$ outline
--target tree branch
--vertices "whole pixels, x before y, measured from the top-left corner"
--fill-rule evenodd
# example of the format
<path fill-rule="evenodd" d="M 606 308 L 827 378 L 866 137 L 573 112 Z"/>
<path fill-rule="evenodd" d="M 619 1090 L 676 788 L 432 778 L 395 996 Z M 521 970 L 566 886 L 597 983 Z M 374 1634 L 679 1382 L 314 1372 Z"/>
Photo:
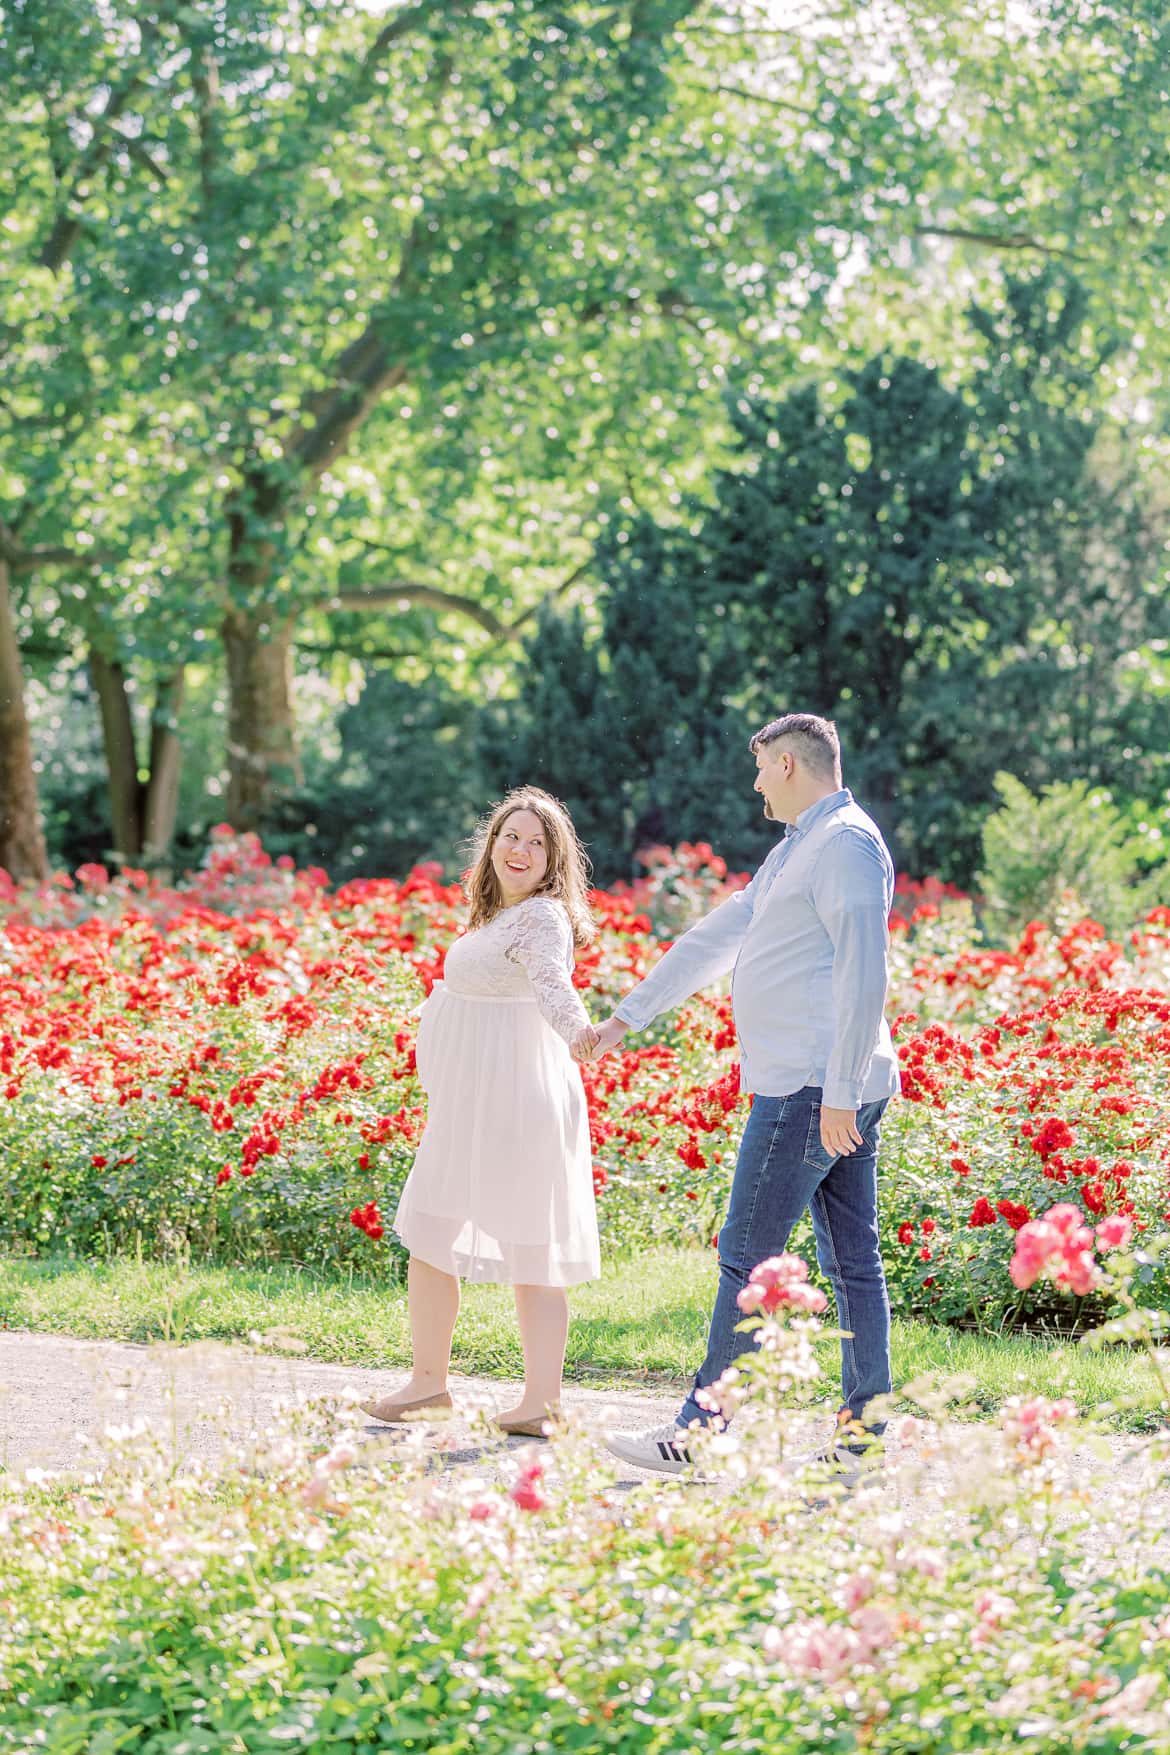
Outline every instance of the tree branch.
<path fill-rule="evenodd" d="M 558 585 L 544 595 L 536 604 L 532 605 L 507 625 L 505 631 L 509 637 L 514 636 L 518 631 L 535 617 L 544 604 L 556 602 L 565 596 L 571 589 L 588 571 L 592 563 L 592 555 L 577 567 Z"/>
<path fill-rule="evenodd" d="M 392 293 L 362 333 L 339 354 L 332 367 L 332 385 L 306 398 L 297 416 L 297 423 L 283 444 L 283 458 L 289 467 L 279 480 L 272 473 L 253 482 L 253 503 L 268 516 L 280 516 L 307 481 L 317 480 L 344 449 L 384 395 L 407 378 L 408 367 L 391 343 L 388 316 L 392 297 L 402 292 L 428 239 L 417 215 L 404 242 Z M 361 78 L 367 79 L 395 42 L 432 17 L 442 18 L 467 10 L 473 0 L 422 0 L 405 7 L 379 32 L 362 65 Z M 440 56 L 425 83 L 436 96 L 450 83 L 454 69 L 450 55 Z"/>
<path fill-rule="evenodd" d="M 169 181 L 169 174 L 158 162 L 138 139 L 125 136 L 115 131 L 117 140 L 125 147 L 132 159 L 145 169 L 158 187 L 165 187 Z"/>
<path fill-rule="evenodd" d="M 925 225 L 913 227 L 913 236 L 934 237 L 984 245 L 995 249 L 1012 250 L 1035 250 L 1047 256 L 1059 257 L 1076 262 L 1084 262 L 1089 259 L 1083 255 L 1061 247 L 1047 244 L 1042 240 L 1025 233 L 1000 234 L 985 232 L 973 228 Z"/>
<path fill-rule="evenodd" d="M 403 362 L 392 363 L 389 348 L 374 322 L 338 356 L 333 386 L 306 401 L 302 422 L 285 446 L 285 456 L 298 472 L 306 472 L 312 480 L 318 478 L 344 448 L 355 430 L 363 424 L 383 394 L 405 380 L 408 370 Z"/>
<path fill-rule="evenodd" d="M 546 603 L 558 601 L 587 573 L 592 563 L 592 557 L 584 561 L 556 586 L 512 620 L 505 621 L 489 608 L 473 598 L 414 581 L 402 581 L 370 590 L 342 591 L 331 597 L 327 607 L 359 612 L 397 607 L 406 602 L 464 615 L 482 627 L 497 641 L 513 640 Z"/>
<path fill-rule="evenodd" d="M 418 26 L 425 24 L 430 16 L 447 14 L 456 10 L 466 10 L 467 0 L 420 0 L 417 4 L 407 6 L 379 32 L 367 56 L 364 66 L 366 71 L 373 71 L 391 46 Z"/>
<path fill-rule="evenodd" d="M 198 115 L 199 161 L 200 189 L 204 216 L 209 217 L 212 212 L 218 143 L 216 126 L 219 89 L 218 65 L 211 49 L 191 44 L 191 77 Z"/>
<path fill-rule="evenodd" d="M 713 86 L 706 86 L 696 82 L 689 81 L 684 82 L 690 89 L 736 96 L 810 120 L 817 120 L 816 112 L 804 106 L 741 86 L 719 83 Z"/>
<path fill-rule="evenodd" d="M 14 574 L 31 573 L 48 566 L 73 566 L 86 568 L 107 563 L 114 558 L 108 551 L 81 552 L 64 547 L 44 546 L 25 548 L 16 541 L 14 534 L 8 525 L 0 523 L 0 556 Z"/>
<path fill-rule="evenodd" d="M 354 431 L 361 427 L 384 393 L 406 379 L 408 366 L 402 361 L 393 364 L 391 348 L 387 338 L 384 310 L 337 358 L 333 386 L 305 400 L 300 424 L 285 446 L 285 456 L 294 467 L 316 480 L 345 447 Z M 433 16 L 444 17 L 468 10 L 472 0 L 422 0 L 404 9 L 379 32 L 363 64 L 363 75 L 371 74 L 394 43 Z M 401 292 L 425 248 L 426 234 L 417 214 L 405 241 L 395 279 L 395 292 Z M 454 69 L 449 55 L 440 58 L 427 83 L 436 95 L 449 85 Z"/>
<path fill-rule="evenodd" d="M 107 160 L 114 143 L 129 144 L 112 126 L 144 82 L 145 73 L 139 72 L 131 75 L 121 87 L 111 91 L 104 108 L 91 122 L 93 132 L 89 144 L 78 161 L 71 184 L 63 197 L 57 218 L 38 258 L 39 264 L 57 273 L 68 259 L 80 234 L 82 222 L 82 205 L 89 192 L 89 181 Z"/>
<path fill-rule="evenodd" d="M 339 593 L 329 600 L 328 607 L 354 611 L 365 611 L 397 607 L 404 602 L 412 602 L 443 611 L 452 611 L 466 616 L 476 622 L 497 639 L 507 637 L 510 627 L 488 608 L 472 598 L 420 583 L 403 581 L 369 590 Z"/>

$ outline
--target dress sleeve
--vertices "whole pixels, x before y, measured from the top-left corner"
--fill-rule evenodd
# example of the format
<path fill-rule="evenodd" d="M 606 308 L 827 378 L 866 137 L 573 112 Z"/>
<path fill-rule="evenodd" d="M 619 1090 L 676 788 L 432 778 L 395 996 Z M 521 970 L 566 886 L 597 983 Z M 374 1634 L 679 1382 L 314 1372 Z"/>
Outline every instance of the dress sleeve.
<path fill-rule="evenodd" d="M 569 1044 L 589 1022 L 587 1013 L 572 983 L 573 939 L 568 917 L 561 905 L 550 898 L 537 898 L 520 909 L 515 933 L 504 952 L 508 959 L 524 968 L 530 980 L 541 1014 L 554 1030 Z"/>

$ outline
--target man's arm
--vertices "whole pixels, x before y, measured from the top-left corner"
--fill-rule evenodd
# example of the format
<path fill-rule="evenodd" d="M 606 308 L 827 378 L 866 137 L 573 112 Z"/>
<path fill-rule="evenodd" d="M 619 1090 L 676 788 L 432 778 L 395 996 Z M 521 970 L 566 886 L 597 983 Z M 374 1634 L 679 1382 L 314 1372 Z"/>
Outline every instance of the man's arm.
<path fill-rule="evenodd" d="M 574 1060 L 598 1060 L 617 1045 L 629 1029 L 643 1030 L 656 1016 L 677 1006 L 707 984 L 729 971 L 733 966 L 752 916 L 757 883 L 775 849 L 751 881 L 675 942 L 647 977 L 626 995 L 610 1017 L 596 1028 L 596 1040 L 591 1047 L 584 1037 L 572 1047 Z"/>
<path fill-rule="evenodd" d="M 833 983 L 835 1034 L 824 1082 L 822 1104 L 825 1109 L 856 1114 L 881 1022 L 887 988 L 888 911 L 890 904 L 889 868 L 879 846 L 863 832 L 847 828 L 834 838 L 818 861 L 812 885 L 815 908 L 834 944 Z"/>
<path fill-rule="evenodd" d="M 623 998 L 612 1016 L 627 1026 L 641 1031 L 657 1016 L 678 1006 L 700 989 L 731 970 L 751 920 L 755 879 L 743 891 L 737 892 L 675 942 L 649 974 Z"/>
<path fill-rule="evenodd" d="M 573 1056 L 577 1061 L 598 1059 L 617 1046 L 629 1029 L 641 1030 L 662 1013 L 670 1010 L 732 968 L 752 916 L 753 879 L 746 889 L 733 895 L 676 941 L 649 974 L 624 997 L 611 1016 L 596 1028 L 596 1040 L 591 1047 L 584 1039 L 573 1045 Z"/>

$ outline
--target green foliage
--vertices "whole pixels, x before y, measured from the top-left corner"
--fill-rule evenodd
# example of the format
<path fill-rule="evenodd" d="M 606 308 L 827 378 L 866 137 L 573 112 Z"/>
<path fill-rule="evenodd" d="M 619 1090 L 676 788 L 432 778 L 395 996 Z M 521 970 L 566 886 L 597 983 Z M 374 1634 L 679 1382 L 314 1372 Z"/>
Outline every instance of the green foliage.
<path fill-rule="evenodd" d="M 816 142 L 787 127 L 778 157 L 774 119 L 721 89 L 744 49 L 696 0 L 548 7 L 538 1 L 401 5 L 376 18 L 363 6 L 254 0 L 234 8 L 80 4 L 63 30 L 31 8 L 8 9 L 0 23 L 0 70 L 9 100 L 4 147 L 18 196 L 0 239 L 6 395 L 0 414 L 0 516 L 27 546 L 67 544 L 65 570 L 29 572 L 21 632 L 55 618 L 127 665 L 142 684 L 216 652 L 225 607 L 249 611 L 258 629 L 305 618 L 327 643 L 392 646 L 406 653 L 494 636 L 585 556 L 617 503 L 633 492 L 663 508 L 695 481 L 720 439 L 718 381 L 765 288 L 724 262 L 732 231 L 738 256 L 786 280 L 799 265 L 822 290 L 837 270 L 825 226 L 847 221 L 870 174 L 856 129 L 895 134 L 914 116 L 905 89 L 802 40 L 786 84 L 819 113 Z M 232 736 L 232 764 L 265 755 Z M 848 147 L 849 165 L 825 155 L 826 135 Z M 712 201 L 712 162 L 721 165 L 720 200 Z M 739 145 L 728 152 L 728 97 Z"/>
<path fill-rule="evenodd" d="M 1049 919 L 1061 906 L 1063 893 L 1071 890 L 1083 911 L 1117 936 L 1146 910 L 1165 898 L 1170 863 L 1149 873 L 1150 841 L 1136 833 L 1109 793 L 1081 781 L 1052 783 L 1035 796 L 1013 775 L 1001 772 L 994 779 L 1002 804 L 983 825 L 983 867 L 978 878 L 988 925 L 998 936 L 1011 938 L 1031 919 Z"/>
<path fill-rule="evenodd" d="M 368 8 L 346 3 L 132 6 L 81 0 L 68 10 L 10 6 L 0 20 L 3 143 L 13 194 L 0 240 L 0 516 L 26 547 L 63 545 L 74 560 L 21 573 L 19 623 L 27 654 L 43 630 L 124 661 L 142 700 L 183 664 L 223 681 L 222 612 L 232 602 L 375 664 L 427 655 L 458 692 L 508 693 L 515 622 L 642 512 L 664 527 L 690 522 L 694 496 L 715 497 L 708 606 L 692 627 L 718 670 L 718 592 L 734 587 L 756 681 L 710 689 L 730 702 L 726 739 L 668 735 L 652 763 L 631 727 L 654 797 L 627 774 L 613 823 L 570 772 L 604 861 L 618 866 L 657 813 L 687 835 L 699 783 L 725 851 L 742 861 L 755 831 L 727 795 L 721 750 L 784 697 L 832 705 L 849 729 L 853 780 L 894 828 L 910 866 L 963 877 L 974 862 L 992 771 L 1105 783 L 1123 751 L 1137 797 L 1153 798 L 1170 782 L 1166 596 L 1147 480 L 1163 442 L 1151 419 L 1136 461 L 1097 417 L 1112 378 L 1127 412 L 1161 409 L 1166 117 L 1162 94 L 1166 20 L 1148 3 L 1128 21 L 1053 4 L 1032 29 L 1012 6 L 904 5 L 879 21 L 869 8 L 776 24 L 765 5 L 633 0 L 609 8 L 515 0 Z M 1075 298 L 1050 274 L 1004 279 L 1033 253 L 1077 265 Z M 214 742 L 209 768 L 223 768 L 224 722 L 185 708 L 189 743 Z M 682 615 L 700 614 L 703 595 L 675 552 L 669 564 Z M 607 754 L 624 750 L 610 701 L 604 717 Z M 733 443 L 740 488 L 714 478 Z M 959 317 L 974 283 L 983 309 L 973 328 Z M 850 298 L 830 299 L 848 261 Z"/>
<path fill-rule="evenodd" d="M 707 841 L 734 865 L 755 864 L 776 834 L 761 821 L 747 745 L 753 726 L 739 704 L 744 679 L 735 637 L 696 627 L 688 573 L 690 559 L 688 538 L 643 519 L 607 538 L 598 555 L 600 627 L 590 635 L 580 614 L 545 613 L 526 651 L 515 698 L 486 713 L 480 742 L 485 770 L 498 788 L 533 778 L 565 799 L 588 846 L 600 881 L 636 875 L 635 854 L 648 845 L 680 840 Z"/>
<path fill-rule="evenodd" d="M 436 862 L 452 873 L 459 867 L 460 852 L 488 798 L 474 748 L 477 704 L 472 696 L 454 690 L 441 675 L 432 673 L 424 683 L 413 684 L 386 667 L 371 670 L 358 701 L 341 709 L 336 721 L 341 750 L 335 761 L 317 761 L 313 784 L 281 811 L 267 845 L 303 854 L 311 846 L 312 857 L 340 881 L 356 873 L 403 873 L 422 862 Z"/>
<path fill-rule="evenodd" d="M 1170 632 L 1165 553 L 1123 458 L 1097 455 L 1099 355 L 1086 342 L 1083 295 L 1077 284 L 1047 273 L 1014 286 L 1002 312 L 972 311 L 972 326 L 987 354 L 954 389 L 934 365 L 882 355 L 831 383 L 811 383 L 778 398 L 743 391 L 728 404 L 737 442 L 736 465 L 715 474 L 712 500 L 669 528 L 644 519 L 603 543 L 598 559 L 600 625 L 592 645 L 581 627 L 546 625 L 528 651 L 514 706 L 505 712 L 512 765 L 541 762 L 547 780 L 578 802 L 614 870 L 639 839 L 707 838 L 735 862 L 750 862 L 764 847 L 740 756 L 748 732 L 784 710 L 830 714 L 841 728 L 847 781 L 888 830 L 903 868 L 969 882 L 997 767 L 1033 781 L 1129 775 L 1130 797 L 1156 798 L 1170 780 L 1170 692 L 1156 681 Z M 578 727 L 570 749 L 552 733 L 558 721 Z"/>

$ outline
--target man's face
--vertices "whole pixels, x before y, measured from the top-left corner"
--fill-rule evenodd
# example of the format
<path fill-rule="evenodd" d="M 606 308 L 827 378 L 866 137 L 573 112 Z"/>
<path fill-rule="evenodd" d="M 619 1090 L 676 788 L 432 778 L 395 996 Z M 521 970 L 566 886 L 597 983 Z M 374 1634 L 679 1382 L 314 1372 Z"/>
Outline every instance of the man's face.
<path fill-rule="evenodd" d="M 764 799 L 764 815 L 771 821 L 790 821 L 787 803 L 790 796 L 794 764 L 793 756 L 778 742 L 760 748 L 756 753 L 757 771 L 753 789 Z"/>

